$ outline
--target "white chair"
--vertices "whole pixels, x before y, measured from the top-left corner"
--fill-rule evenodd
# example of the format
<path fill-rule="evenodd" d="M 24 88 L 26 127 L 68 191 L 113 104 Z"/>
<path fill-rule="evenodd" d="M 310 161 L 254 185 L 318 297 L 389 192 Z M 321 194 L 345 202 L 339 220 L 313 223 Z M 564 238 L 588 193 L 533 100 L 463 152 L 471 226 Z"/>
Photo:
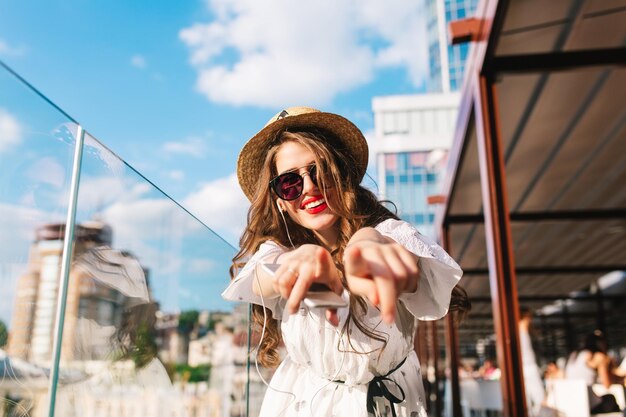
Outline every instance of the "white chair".
<path fill-rule="evenodd" d="M 471 417 L 471 412 L 473 411 L 480 415 L 484 415 L 485 408 L 482 403 L 478 381 L 470 378 L 460 380 L 460 388 L 461 404 L 463 411 L 463 417 Z"/>
<path fill-rule="evenodd" d="M 546 381 L 547 395 L 546 400 L 547 406 L 551 408 L 557 412 L 559 416 L 568 417 L 590 417 L 590 409 L 588 395 L 588 388 L 584 380 L 572 379 L 555 379 Z"/>
<path fill-rule="evenodd" d="M 501 387 L 501 381 L 497 380 L 480 380 L 476 382 L 478 382 L 482 407 L 487 410 L 503 411 L 503 401 Z"/>

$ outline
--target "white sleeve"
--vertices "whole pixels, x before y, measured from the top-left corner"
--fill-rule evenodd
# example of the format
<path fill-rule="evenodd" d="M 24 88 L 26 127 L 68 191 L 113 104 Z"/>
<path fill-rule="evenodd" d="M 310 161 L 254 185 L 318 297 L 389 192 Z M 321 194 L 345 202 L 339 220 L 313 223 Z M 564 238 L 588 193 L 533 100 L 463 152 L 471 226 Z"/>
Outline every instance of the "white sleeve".
<path fill-rule="evenodd" d="M 258 250 L 248 261 L 221 295 L 226 300 L 251 303 L 260 305 L 270 309 L 275 319 L 280 319 L 286 301 L 278 295 L 270 298 L 264 297 L 263 299 L 253 291 L 253 285 L 257 285 L 255 282 L 257 276 L 256 271 L 256 266 L 260 263 L 265 262 L 274 263 L 276 258 L 286 250 L 273 241 L 267 241 L 262 243 Z"/>
<path fill-rule="evenodd" d="M 388 219 L 376 226 L 376 230 L 400 244 L 419 257 L 420 277 L 417 290 L 412 293 L 404 293 L 400 295 L 399 300 L 418 320 L 435 320 L 444 316 L 448 311 L 452 289 L 461 279 L 462 271 L 458 264 L 438 245 L 428 238 L 420 234 L 415 227 L 404 221 Z"/>

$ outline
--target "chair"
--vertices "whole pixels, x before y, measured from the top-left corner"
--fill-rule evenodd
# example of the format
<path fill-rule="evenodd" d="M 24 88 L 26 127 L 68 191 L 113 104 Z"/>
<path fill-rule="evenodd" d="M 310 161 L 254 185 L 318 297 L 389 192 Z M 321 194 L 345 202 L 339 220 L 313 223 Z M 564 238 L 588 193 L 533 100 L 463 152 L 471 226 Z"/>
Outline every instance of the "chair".
<path fill-rule="evenodd" d="M 580 379 L 556 379 L 552 380 L 547 380 L 547 393 L 546 402 L 548 406 L 557 412 L 559 416 L 566 417 L 590 417 L 590 409 L 588 395 L 588 388 L 584 380 Z"/>

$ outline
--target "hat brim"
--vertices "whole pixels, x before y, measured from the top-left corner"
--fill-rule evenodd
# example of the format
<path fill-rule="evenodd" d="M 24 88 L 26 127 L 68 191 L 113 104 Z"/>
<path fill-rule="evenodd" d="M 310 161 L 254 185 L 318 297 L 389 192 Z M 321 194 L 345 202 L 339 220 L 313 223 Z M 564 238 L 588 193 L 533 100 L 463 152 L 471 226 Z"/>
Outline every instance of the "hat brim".
<path fill-rule="evenodd" d="M 359 181 L 364 177 L 367 168 L 368 158 L 368 146 L 365 138 L 360 129 L 347 119 L 337 114 L 316 111 L 307 113 L 285 117 L 269 124 L 262 129 L 244 145 L 239 155 L 237 163 L 237 174 L 239 183 L 247 198 L 252 202 L 266 155 L 272 145 L 277 134 L 285 130 L 295 132 L 300 128 L 304 129 L 317 128 L 332 133 L 354 158 Z"/>

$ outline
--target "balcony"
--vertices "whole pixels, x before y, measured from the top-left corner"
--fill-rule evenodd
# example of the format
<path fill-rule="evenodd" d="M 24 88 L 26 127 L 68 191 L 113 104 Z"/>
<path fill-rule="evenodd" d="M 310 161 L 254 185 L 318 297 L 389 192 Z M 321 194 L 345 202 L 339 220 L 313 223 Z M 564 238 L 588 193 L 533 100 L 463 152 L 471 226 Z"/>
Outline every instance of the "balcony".
<path fill-rule="evenodd" d="M 85 130 L 86 129 L 5 67 L 0 67 L 0 240 L 0 277 L 3 301 L 0 305 L 0 416 L 233 416 L 256 415 L 264 389 L 257 374 L 249 372 L 249 306 L 225 302 L 220 295 L 230 279 L 228 271 L 234 248 Z"/>

